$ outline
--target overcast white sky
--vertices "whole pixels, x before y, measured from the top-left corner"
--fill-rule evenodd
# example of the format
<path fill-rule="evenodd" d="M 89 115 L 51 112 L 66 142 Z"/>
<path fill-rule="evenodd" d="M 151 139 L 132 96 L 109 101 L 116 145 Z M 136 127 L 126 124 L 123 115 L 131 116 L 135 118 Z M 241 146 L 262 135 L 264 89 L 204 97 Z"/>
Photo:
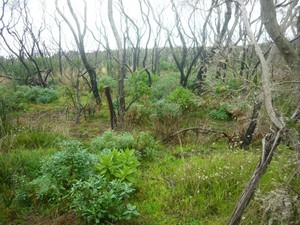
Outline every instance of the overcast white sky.
<path fill-rule="evenodd" d="M 56 44 L 53 41 L 53 37 L 58 40 L 58 29 L 53 18 L 57 17 L 61 21 L 62 21 L 55 8 L 55 0 L 28 0 L 28 3 L 31 15 L 36 28 L 38 29 L 44 18 L 47 24 L 47 30 L 43 32 L 43 38 L 49 47 L 52 46 L 53 50 L 57 48 Z M 111 41 L 110 45 L 115 47 L 115 42 L 111 32 L 107 17 L 107 0 L 87 0 L 87 16 L 88 28 L 93 31 L 97 38 L 101 38 L 97 26 L 100 27 L 102 22 L 105 26 L 109 37 Z M 135 21 L 140 21 L 140 14 L 139 5 L 137 0 L 123 0 L 126 11 Z M 76 49 L 69 27 L 63 22 L 63 35 L 64 47 L 68 49 Z M 97 43 L 94 41 L 90 32 L 88 32 L 86 38 L 86 50 L 93 50 L 97 49 Z M 73 6 L 79 18 L 83 15 L 83 9 L 84 3 L 80 0 L 72 0 Z M 58 0 L 61 10 L 64 11 L 68 18 L 71 18 L 65 0 Z M 161 5 L 164 4 L 165 0 L 151 0 L 151 2 L 155 8 L 160 8 Z M 114 14 L 115 22 L 120 25 L 120 19 L 117 7 L 114 7 Z M 4 20 L 12 19 L 8 8 L 5 14 Z M 0 48 L 0 55 L 7 55 L 2 45 Z M 20 20 L 18 26 L 21 33 L 22 31 L 22 24 Z M 12 38 L 7 40 L 12 44 L 13 44 Z"/>
<path fill-rule="evenodd" d="M 50 50 L 54 52 L 57 51 L 57 46 L 53 40 L 53 38 L 57 40 L 58 38 L 58 29 L 54 21 L 55 16 L 61 21 L 62 20 L 55 9 L 55 0 L 27 0 L 33 21 L 36 28 L 38 28 L 45 18 L 47 28 L 43 33 L 42 39 Z M 93 31 L 95 36 L 101 40 L 103 40 L 97 26 L 99 27 L 104 23 L 110 42 L 112 49 L 115 45 L 115 40 L 112 34 L 107 15 L 107 0 L 86 0 L 87 4 L 87 20 L 89 29 Z M 142 29 L 147 29 L 142 27 L 141 17 L 138 0 L 123 0 L 124 5 L 127 13 Z M 199 12 L 196 16 L 195 21 L 196 30 L 200 36 L 201 31 L 200 27 L 202 26 L 204 19 L 201 13 L 206 14 L 210 6 L 210 0 L 200 0 Z M 67 24 L 63 22 L 63 45 L 65 49 L 74 50 L 76 49 L 74 39 Z M 169 8 L 164 11 L 163 20 L 164 25 L 170 27 L 175 23 L 174 15 L 170 6 Z M 86 48 L 89 52 L 97 49 L 98 45 L 94 40 L 90 32 L 88 32 L 85 41 Z M 164 6 L 170 4 L 170 0 L 149 0 L 156 11 L 160 12 Z M 83 15 L 83 1 L 79 0 L 71 0 L 74 8 L 79 18 Z M 117 0 L 114 0 L 115 4 L 114 11 L 114 17 L 120 32 L 122 32 L 122 27 L 120 21 L 120 14 L 118 10 Z M 71 17 L 68 9 L 66 6 L 66 0 L 58 0 L 61 9 L 69 19 Z M 179 13 L 183 22 L 186 22 L 191 13 L 190 14 L 191 8 L 186 8 Z M 0 43 L 0 55 L 7 55 L 7 51 L 3 47 L 3 43 Z M 260 14 L 258 4 L 253 14 L 253 18 L 257 17 Z M 10 18 L 9 10 L 8 8 L 4 20 L 9 20 Z M 225 16 L 221 11 L 219 12 L 215 12 L 215 16 Z M 163 31 L 161 45 L 163 45 L 166 34 Z M 151 17 L 152 28 L 155 30 L 156 24 Z M 134 30 L 130 30 L 133 40 L 135 36 Z M 19 29 L 22 33 L 22 23 L 19 21 Z M 174 0 L 177 5 L 184 0 Z M 147 36 L 146 34 L 142 42 L 145 43 Z M 12 38 L 7 40 L 13 44 Z M 213 28 L 211 28 L 209 32 L 213 33 Z M 155 38 L 155 33 L 151 36 Z M 152 40 L 149 47 L 151 48 Z M 189 30 L 186 29 L 188 35 Z M 230 22 L 233 22 L 233 17 Z"/>

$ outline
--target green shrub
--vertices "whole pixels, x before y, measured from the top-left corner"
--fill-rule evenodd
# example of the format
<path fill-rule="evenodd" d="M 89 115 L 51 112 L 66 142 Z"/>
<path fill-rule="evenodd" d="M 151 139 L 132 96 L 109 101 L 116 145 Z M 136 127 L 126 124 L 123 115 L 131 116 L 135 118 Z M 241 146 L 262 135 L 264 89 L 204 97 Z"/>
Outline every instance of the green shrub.
<path fill-rule="evenodd" d="M 139 215 L 136 206 L 129 204 L 125 204 L 125 199 L 126 201 L 134 190 L 129 183 L 123 182 L 119 180 L 114 180 L 110 182 L 102 176 L 94 176 L 89 179 L 85 181 L 81 180 L 77 181 L 73 186 L 70 195 L 72 199 L 71 206 L 76 212 L 79 216 L 84 218 L 88 222 L 97 224 L 108 221 L 128 220 L 134 217 Z"/>
<path fill-rule="evenodd" d="M 125 149 L 127 150 L 120 150 L 114 149 L 112 150 L 107 150 L 105 151 L 100 155 L 98 163 L 96 163 L 96 170 L 102 175 L 104 175 L 107 180 L 110 181 L 117 179 L 118 180 L 134 183 L 136 178 L 137 172 L 137 168 L 140 164 L 135 154 L 134 150 Z"/>
<path fill-rule="evenodd" d="M 149 148 L 157 148 L 157 142 L 149 131 L 141 131 L 140 133 L 139 131 L 135 138 L 136 139 L 136 143 L 134 148 L 137 150 L 141 150 Z"/>
<path fill-rule="evenodd" d="M 53 90 L 48 88 L 34 87 L 29 89 L 24 93 L 25 98 L 30 102 L 35 103 L 50 103 L 59 98 L 58 94 Z"/>
<path fill-rule="evenodd" d="M 225 105 L 220 105 L 219 107 L 215 109 L 211 109 L 209 112 L 209 117 L 216 120 L 227 121 L 231 119 L 231 115 L 228 111 Z"/>
<path fill-rule="evenodd" d="M 230 79 L 229 77 L 226 81 L 227 84 L 229 89 L 234 90 L 236 90 L 240 88 L 242 84 L 241 80 L 240 80 L 235 77 L 231 77 Z"/>
<path fill-rule="evenodd" d="M 154 105 L 153 114 L 152 112 L 151 118 L 157 120 L 161 122 L 166 122 L 170 120 L 172 120 L 172 121 L 178 118 L 182 113 L 180 105 L 176 103 L 170 103 L 163 99 L 156 102 Z"/>
<path fill-rule="evenodd" d="M 178 86 L 178 75 L 176 74 L 169 74 L 171 75 L 166 75 L 159 78 L 152 86 L 152 99 L 157 100 L 159 100 L 169 95 L 169 93 L 176 89 Z"/>
<path fill-rule="evenodd" d="M 131 124 L 135 124 L 140 125 L 140 124 L 144 125 L 145 123 L 149 122 L 149 117 L 151 114 L 151 108 L 146 104 L 148 103 L 141 104 L 135 103 L 130 107 L 125 116 L 127 121 Z"/>
<path fill-rule="evenodd" d="M 176 65 L 170 63 L 164 60 L 160 61 L 160 69 L 163 70 L 167 71 L 174 70 L 176 69 Z"/>
<path fill-rule="evenodd" d="M 167 100 L 172 103 L 176 103 L 176 104 L 180 105 L 182 111 L 188 110 L 192 110 L 196 109 L 199 103 L 198 102 L 196 97 L 192 92 L 187 89 L 182 87 L 178 87 L 167 96 Z"/>
<path fill-rule="evenodd" d="M 48 155 L 54 151 L 51 149 L 40 149 L 36 150 L 15 150 L 8 153 L 0 153 L 0 198 L 4 203 L 7 208 L 12 204 L 15 199 L 16 195 L 16 191 L 19 192 L 24 186 L 25 181 L 32 180 L 36 178 L 40 172 L 41 164 L 40 160 Z"/>
<path fill-rule="evenodd" d="M 139 98 L 143 96 L 149 96 L 151 93 L 150 85 L 148 75 L 145 71 L 143 72 L 138 72 L 136 71 L 130 75 L 129 79 L 128 79 L 126 87 L 128 88 L 127 93 L 128 93 L 135 98 Z"/>
<path fill-rule="evenodd" d="M 12 127 L 12 122 L 10 118 L 11 114 L 15 113 L 22 110 L 26 109 L 27 106 L 25 98 L 17 94 L 19 93 L 15 91 L 13 86 L 12 85 L 4 86 L 0 85 L 0 137 L 4 136 L 11 131 Z"/>
<path fill-rule="evenodd" d="M 21 176 L 16 176 L 18 185 L 16 196 L 16 202 L 21 205 L 30 206 L 41 206 L 39 205 L 49 206 L 49 204 L 63 204 L 66 208 L 70 207 L 74 209 L 78 216 L 82 217 L 89 222 L 97 223 L 111 221 L 130 219 L 138 214 L 136 207 L 128 203 L 129 196 L 134 190 L 131 186 L 136 177 L 138 162 L 133 150 L 117 151 L 105 151 L 97 157 L 83 149 L 79 141 L 65 141 L 60 145 L 61 151 L 59 151 L 41 161 L 40 169 L 40 173 L 33 178 L 35 179 L 30 179 L 25 174 Z"/>
<path fill-rule="evenodd" d="M 215 88 L 215 92 L 218 94 L 220 94 L 228 92 L 228 90 L 229 90 L 227 85 L 223 83 L 218 83 L 220 84 L 217 84 Z"/>
<path fill-rule="evenodd" d="M 127 132 L 119 133 L 112 131 L 106 131 L 100 136 L 93 139 L 91 143 L 91 150 L 96 153 L 103 150 L 108 150 L 119 149 L 117 150 L 133 149 L 137 150 L 135 153 L 144 158 L 152 158 L 155 154 L 156 151 L 159 147 L 153 136 L 152 136 L 150 132 L 138 132 L 137 134 L 133 135 Z"/>
<path fill-rule="evenodd" d="M 117 90 L 118 86 L 118 81 L 112 77 L 108 76 L 101 76 L 101 77 L 98 82 L 99 84 L 99 90 L 102 91 L 103 91 L 104 87 L 107 86 L 109 87 L 112 93 Z"/>
<path fill-rule="evenodd" d="M 149 131 L 144 132 L 143 130 L 142 132 L 138 132 L 138 133 L 135 138 L 136 142 L 135 147 L 135 149 L 141 152 L 141 156 L 148 159 L 153 159 L 155 155 L 156 157 L 156 152 L 159 147 L 158 143 L 157 142 Z"/>
<path fill-rule="evenodd" d="M 182 112 L 180 105 L 179 105 L 175 103 L 170 103 L 163 99 L 164 100 L 160 100 L 155 103 L 153 108 L 153 112 L 150 117 L 153 124 L 153 127 L 155 135 L 159 136 L 162 138 L 166 138 L 166 136 L 178 130 L 179 126 L 179 122 L 181 118 Z"/>
<path fill-rule="evenodd" d="M 133 135 L 127 132 L 119 133 L 117 133 L 113 131 L 107 131 L 102 134 L 102 135 L 98 137 L 93 139 L 91 143 L 91 148 L 94 152 L 98 152 L 105 149 L 124 149 L 128 148 L 130 149 L 134 148 L 135 142 Z"/>
<path fill-rule="evenodd" d="M 92 175 L 93 171 L 93 164 L 95 161 L 95 156 L 89 153 L 84 149 L 83 149 L 78 141 L 66 141 L 61 144 L 62 151 L 56 152 L 53 156 L 48 157 L 42 161 L 42 165 L 40 169 L 41 175 L 29 183 L 25 183 L 25 190 L 30 190 L 35 192 L 33 193 L 24 193 L 24 187 L 19 194 L 19 199 L 21 202 L 27 201 L 30 196 L 36 197 L 38 201 L 45 203 L 50 202 L 58 203 L 61 199 L 61 198 L 66 196 L 70 190 L 72 186 L 76 181 L 81 179 L 86 180 Z M 36 199 L 30 199 L 33 201 Z"/>

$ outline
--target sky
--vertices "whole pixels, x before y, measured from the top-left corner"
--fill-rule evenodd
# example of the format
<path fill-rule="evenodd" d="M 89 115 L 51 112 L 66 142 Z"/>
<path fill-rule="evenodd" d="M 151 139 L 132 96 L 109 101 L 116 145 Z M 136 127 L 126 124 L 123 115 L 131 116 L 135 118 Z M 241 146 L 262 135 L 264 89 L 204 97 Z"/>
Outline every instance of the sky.
<path fill-rule="evenodd" d="M 107 0 L 86 0 L 87 4 L 87 22 L 89 30 L 86 35 L 85 40 L 85 47 L 87 51 L 96 51 L 100 45 L 95 41 L 94 36 L 104 44 L 103 33 L 105 27 L 111 49 L 116 47 L 116 43 L 109 24 L 107 13 Z M 42 39 L 50 52 L 57 52 L 58 47 L 56 42 L 58 39 L 58 28 L 55 22 L 55 17 L 57 21 L 63 21 L 56 11 L 55 6 L 55 0 L 27 0 L 29 9 L 36 32 L 45 19 L 47 25 L 42 33 Z M 149 0 L 155 11 L 160 12 L 164 6 L 169 6 L 164 12 L 162 16 L 163 26 L 171 28 L 175 25 L 174 14 L 170 6 L 170 0 Z M 125 10 L 128 15 L 136 22 L 144 33 L 147 29 L 142 23 L 138 0 L 123 0 Z M 196 27 L 194 31 L 201 35 L 201 27 L 205 19 L 203 15 L 206 15 L 210 7 L 210 0 L 199 0 L 199 8 L 198 13 L 194 19 Z M 77 49 L 72 35 L 69 28 L 66 23 L 62 22 L 63 46 L 64 50 L 75 50 Z M 121 19 L 117 0 L 114 0 L 114 19 L 120 33 L 124 33 L 124 19 L 121 26 Z M 82 23 L 82 20 L 84 4 L 82 0 L 71 0 L 75 11 Z M 187 28 L 187 21 L 191 13 L 191 8 L 185 5 L 185 8 L 179 10 L 181 20 L 183 21 L 183 26 Z M 59 8 L 63 11 L 67 18 L 71 18 L 69 11 L 66 5 L 66 0 L 58 0 Z M 260 15 L 259 1 L 255 0 L 250 0 L 254 3 L 255 9 L 252 14 L 252 18 L 256 18 Z M 167 33 L 162 31 L 160 46 L 163 46 L 165 42 Z M 12 18 L 9 9 L 6 9 L 4 20 L 7 21 Z M 216 16 L 211 19 L 213 24 L 219 15 L 223 16 L 223 11 L 214 11 Z M 8 53 L 5 49 L 0 41 L 0 55 L 7 55 Z M 23 31 L 22 20 L 16 25 L 18 33 Z M 149 47 L 153 47 L 155 33 L 152 33 Z M 133 41 L 135 37 L 135 32 L 132 27 L 129 33 Z M 17 47 L 12 39 L 6 38 L 11 46 Z M 157 25 L 151 17 L 151 24 L 152 28 L 156 29 Z M 142 46 L 146 44 L 147 35 L 143 35 Z M 215 27 L 210 27 L 209 31 L 211 38 L 214 31 Z M 185 1 L 183 0 L 173 0 L 177 5 Z M 180 43 L 178 37 L 175 32 L 174 40 Z M 191 36 L 189 29 L 186 29 L 187 36 Z M 253 30 L 257 29 L 258 25 L 254 23 Z M 234 13 L 230 22 L 233 23 L 234 19 Z M 235 33 L 236 38 L 241 34 Z M 208 43 L 214 43 L 212 39 Z M 198 0 L 187 0 L 193 2 Z M 11 2 L 18 0 L 8 0 Z M 188 37 L 186 42 L 189 42 Z"/>
<path fill-rule="evenodd" d="M 55 0 L 28 0 L 28 7 L 34 23 L 36 32 L 45 19 L 47 25 L 45 30 L 42 34 L 42 38 L 50 49 L 57 50 L 57 45 L 53 39 L 58 39 L 58 28 L 55 22 L 55 17 L 58 21 L 62 21 L 62 19 L 56 11 L 55 6 Z M 94 41 L 93 35 L 91 34 L 91 30 L 97 39 L 102 40 L 100 32 L 99 27 L 104 24 L 112 49 L 116 46 L 109 23 L 107 13 L 107 0 L 87 0 L 87 22 L 89 30 L 86 35 L 85 40 L 85 46 L 88 51 L 92 51 L 97 49 L 98 43 Z M 141 24 L 139 5 L 137 0 L 123 0 L 126 11 L 134 21 Z M 76 50 L 76 46 L 73 37 L 67 24 L 63 22 L 62 24 L 63 42 L 64 49 Z M 80 20 L 83 15 L 84 2 L 80 0 L 71 0 L 75 11 Z M 72 20 L 65 0 L 58 0 L 59 7 L 70 20 L 74 26 L 74 24 Z M 117 25 L 120 29 L 120 15 L 115 2 L 114 13 L 114 18 Z M 151 2 L 155 8 L 159 9 L 164 4 L 165 0 L 151 0 Z M 4 20 L 8 20 L 12 19 L 9 9 L 6 9 Z M 2 42 L 2 47 L 0 47 L 0 55 L 6 55 L 7 53 L 4 49 Z M 21 21 L 19 21 L 17 26 L 19 31 L 23 30 Z M 13 40 L 8 38 L 8 42 L 13 45 Z M 155 23 L 153 21 L 153 27 Z M 100 28 L 102 32 L 103 28 Z"/>

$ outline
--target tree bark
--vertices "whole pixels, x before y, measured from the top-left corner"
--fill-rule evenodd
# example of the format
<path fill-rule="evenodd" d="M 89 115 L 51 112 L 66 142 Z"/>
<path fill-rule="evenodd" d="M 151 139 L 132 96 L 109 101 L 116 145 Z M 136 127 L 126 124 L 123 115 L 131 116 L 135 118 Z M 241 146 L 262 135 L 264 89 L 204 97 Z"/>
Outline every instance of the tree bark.
<path fill-rule="evenodd" d="M 259 99 L 254 105 L 253 108 L 252 117 L 251 115 L 251 120 L 248 127 L 246 132 L 242 141 L 241 148 L 244 148 L 250 144 L 257 124 L 257 120 L 259 115 L 259 113 L 262 103 L 263 102 Z"/>
<path fill-rule="evenodd" d="M 277 23 L 275 7 L 273 0 L 260 0 L 261 8 L 261 13 L 262 21 L 268 33 L 274 42 L 287 63 L 293 70 L 295 69 L 299 69 L 300 67 L 300 62 L 299 57 L 297 53 L 292 47 L 292 46 L 288 40 L 284 36 L 278 23 Z"/>
<path fill-rule="evenodd" d="M 255 191 L 261 177 L 263 176 L 267 169 L 269 164 L 271 161 L 275 150 L 280 141 L 281 135 L 285 129 L 285 125 L 283 121 L 279 118 L 276 115 L 272 105 L 272 100 L 270 84 L 270 75 L 269 68 L 267 62 L 264 57 L 261 49 L 256 41 L 253 33 L 251 29 L 247 14 L 246 8 L 242 0 L 237 0 L 238 4 L 239 3 L 242 14 L 243 22 L 245 26 L 247 34 L 253 45 L 261 63 L 262 67 L 262 87 L 264 95 L 264 101 L 265 107 L 269 117 L 272 122 L 279 130 L 277 133 L 272 133 L 266 136 L 263 140 L 263 144 L 261 158 L 253 174 L 243 192 L 238 201 L 229 221 L 228 225 L 236 225 L 240 222 L 242 215 L 244 211 L 248 205 Z"/>
<path fill-rule="evenodd" d="M 283 130 L 284 129 L 280 129 L 277 133 L 267 134 L 263 140 L 263 145 L 262 154 L 259 162 L 253 174 L 240 197 L 237 203 L 234 211 L 228 223 L 228 225 L 238 225 L 241 219 L 242 215 L 244 211 L 248 205 L 253 195 L 254 194 L 260 179 L 265 173 L 272 159 L 274 152 L 276 148 L 280 142 L 280 138 L 282 134 Z"/>
<path fill-rule="evenodd" d="M 118 81 L 119 109 L 119 115 L 121 120 L 123 120 L 125 115 L 125 108 L 126 110 L 125 103 L 124 82 L 125 76 L 125 63 L 123 55 L 122 46 L 122 41 L 118 31 L 115 24 L 113 16 L 113 11 L 112 0 L 108 0 L 108 16 L 110 23 L 115 39 L 117 43 L 118 51 L 118 66 L 119 68 Z"/>
<path fill-rule="evenodd" d="M 117 128 L 117 119 L 114 108 L 110 92 L 110 88 L 107 86 L 105 86 L 104 89 L 108 104 L 110 113 L 111 129 L 113 130 L 116 126 Z"/>

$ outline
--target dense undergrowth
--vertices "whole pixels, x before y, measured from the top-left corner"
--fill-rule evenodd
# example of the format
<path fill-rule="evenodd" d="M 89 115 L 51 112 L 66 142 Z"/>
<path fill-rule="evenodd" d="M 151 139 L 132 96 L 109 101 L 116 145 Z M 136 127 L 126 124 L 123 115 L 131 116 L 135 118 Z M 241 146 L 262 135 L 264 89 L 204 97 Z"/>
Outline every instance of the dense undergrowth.
<path fill-rule="evenodd" d="M 268 130 L 270 124 L 265 121 L 265 112 L 262 110 L 258 129 L 250 146 L 246 149 L 238 148 L 248 124 L 256 88 L 247 85 L 240 79 L 233 77 L 216 83 L 206 79 L 199 96 L 189 90 L 178 86 L 173 76 L 153 77 L 153 85 L 149 87 L 144 73 L 131 76 L 126 85 L 128 95 L 127 102 L 137 99 L 127 111 L 123 122 L 114 132 L 109 129 L 109 112 L 105 102 L 101 109 L 81 116 L 80 124 L 74 124 L 76 110 L 71 109 L 68 92 L 54 89 L 44 90 L 19 86 L 1 87 L 0 102 L 1 106 L 0 113 L 1 122 L 0 143 L 0 224 L 155 224 L 226 224 L 238 198 L 250 177 L 259 160 L 261 146 L 260 139 Z M 243 217 L 241 224 L 299 224 L 300 207 L 299 192 L 300 181 L 298 176 L 292 176 L 296 167 L 295 154 L 288 144 L 284 142 L 278 147 L 271 165 L 261 181 L 255 196 Z M 102 76 L 101 81 L 112 88 L 113 97 L 117 94 L 115 80 Z M 94 107 L 88 91 L 83 90 L 81 94 L 84 105 Z M 286 116 L 290 116 L 292 107 L 286 101 L 283 105 Z M 197 126 L 203 129 L 192 129 L 173 135 L 176 131 Z M 275 98 L 277 104 L 281 104 L 280 93 Z"/>

